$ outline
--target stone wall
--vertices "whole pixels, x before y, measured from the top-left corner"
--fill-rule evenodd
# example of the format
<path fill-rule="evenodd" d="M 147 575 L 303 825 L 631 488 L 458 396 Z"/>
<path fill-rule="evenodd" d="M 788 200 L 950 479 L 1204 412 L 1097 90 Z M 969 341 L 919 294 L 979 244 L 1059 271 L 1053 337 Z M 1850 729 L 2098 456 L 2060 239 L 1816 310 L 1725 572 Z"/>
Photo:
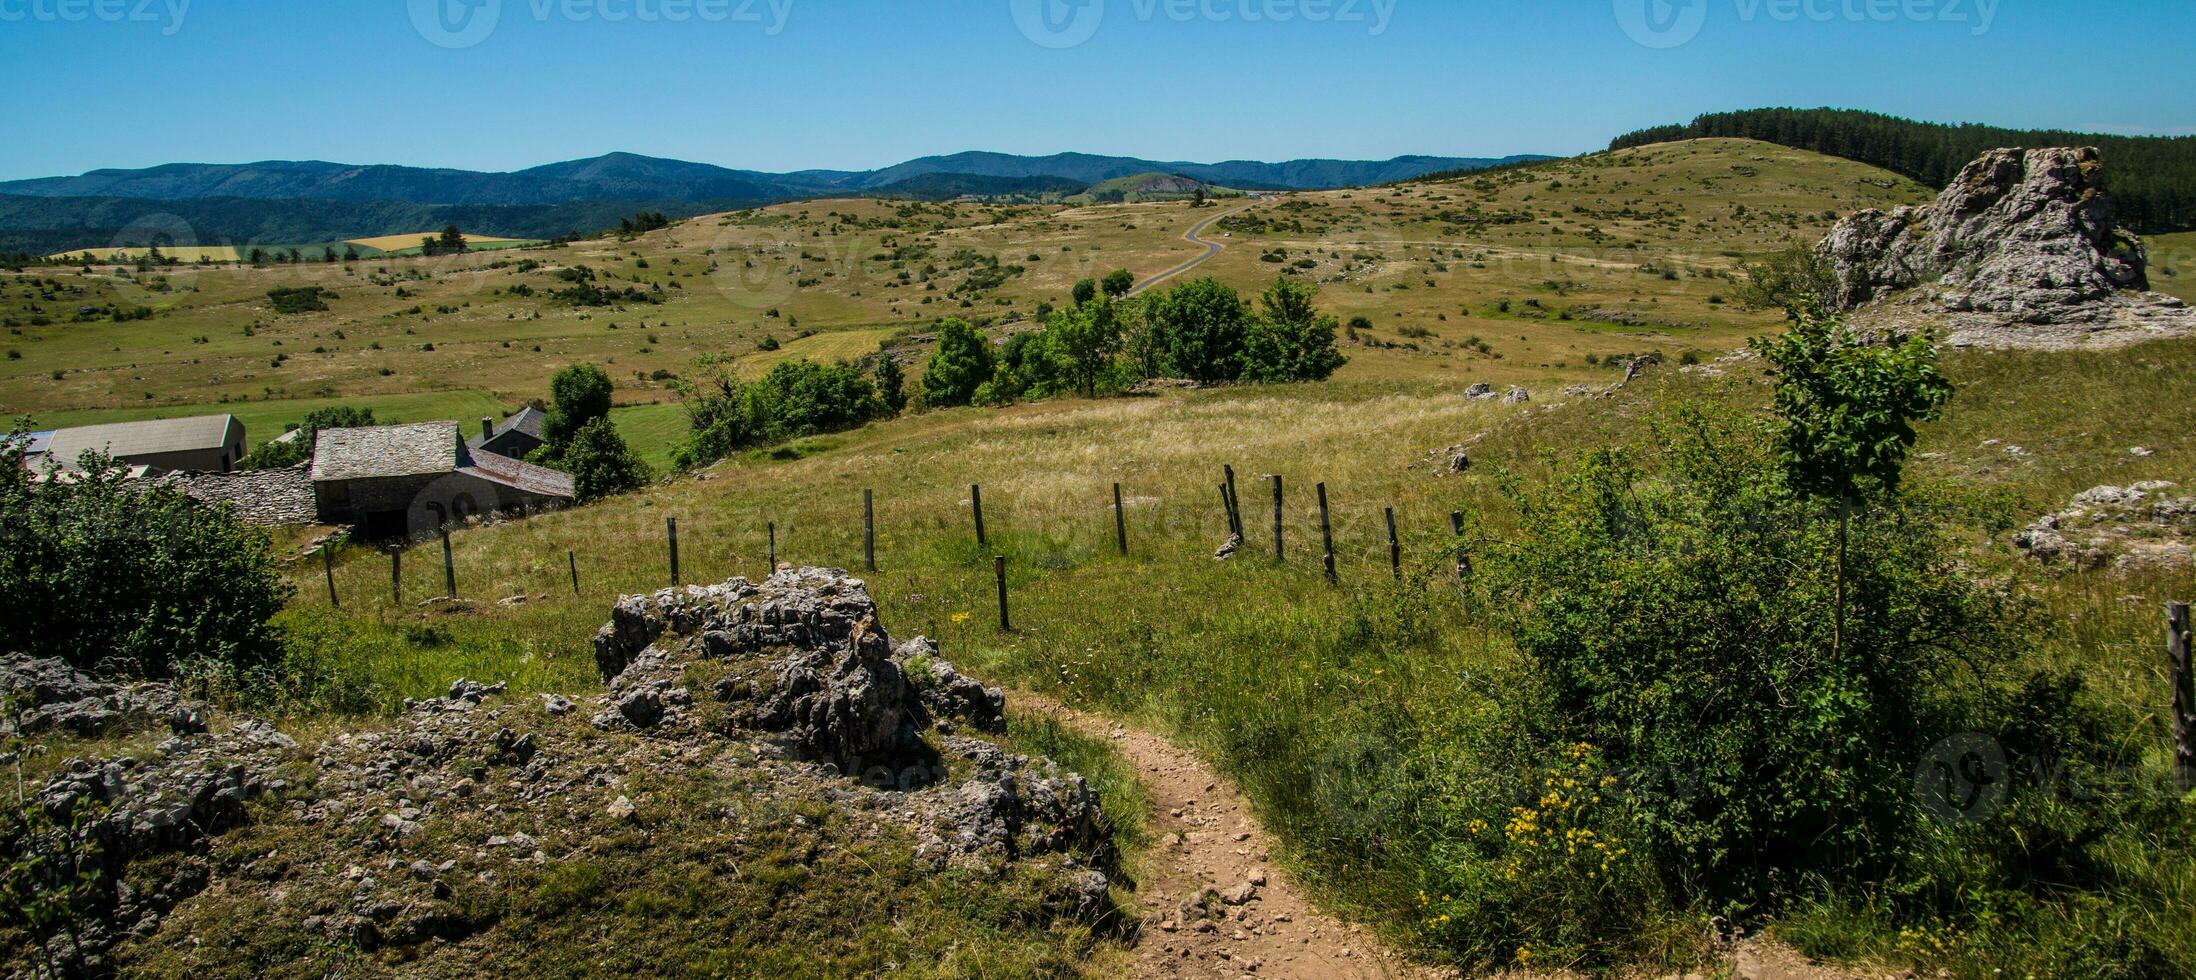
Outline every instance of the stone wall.
<path fill-rule="evenodd" d="M 315 498 L 307 464 L 302 464 L 278 469 L 225 472 L 175 472 L 160 477 L 158 482 L 175 487 L 194 499 L 210 504 L 230 504 L 242 520 L 256 525 L 269 526 L 311 524 L 316 522 Z"/>

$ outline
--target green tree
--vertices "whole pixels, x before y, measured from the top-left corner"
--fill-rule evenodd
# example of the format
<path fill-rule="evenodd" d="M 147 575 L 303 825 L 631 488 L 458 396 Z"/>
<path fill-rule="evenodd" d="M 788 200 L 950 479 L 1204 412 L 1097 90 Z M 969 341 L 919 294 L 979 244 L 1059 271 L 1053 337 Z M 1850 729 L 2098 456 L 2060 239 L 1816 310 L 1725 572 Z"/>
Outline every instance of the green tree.
<path fill-rule="evenodd" d="M 1105 295 L 1114 299 L 1124 298 L 1133 288 L 1135 284 L 1134 274 L 1125 269 L 1120 269 L 1106 275 L 1102 281 L 1101 287 Z"/>
<path fill-rule="evenodd" d="M 1243 350 L 1252 312 L 1235 290 L 1208 276 L 1178 286 L 1155 297 L 1147 308 L 1147 315 L 1165 339 L 1167 369 L 1179 376 L 1200 382 L 1235 381 L 1243 376 Z"/>
<path fill-rule="evenodd" d="M 289 427 L 299 435 L 287 440 L 271 441 L 256 448 L 239 463 L 239 468 L 249 470 L 281 468 L 310 460 L 317 445 L 317 436 L 322 430 L 373 427 L 376 423 L 371 409 L 345 406 L 332 406 L 311 411 L 299 422 Z"/>
<path fill-rule="evenodd" d="M 646 485 L 651 476 L 650 468 L 622 439 L 611 420 L 606 417 L 596 417 L 576 431 L 557 459 L 558 465 L 574 477 L 576 502 L 588 503 L 610 495 L 638 489 Z"/>
<path fill-rule="evenodd" d="M 1078 306 L 1089 302 L 1096 297 L 1098 290 L 1098 284 L 1097 280 L 1086 278 L 1077 281 L 1072 288 L 1071 293 L 1073 302 Z"/>
<path fill-rule="evenodd" d="M 1122 328 L 1114 303 L 1109 300 L 1094 300 L 1069 309 L 1056 311 L 1052 314 L 1046 330 L 1073 386 L 1087 396 L 1095 394 L 1099 381 L 1106 375 L 1122 345 Z"/>
<path fill-rule="evenodd" d="M 85 453 L 67 479 L 54 478 L 59 466 L 50 463 L 44 480 L 25 466 L 21 428 L 0 447 L 0 526 L 9 529 L 9 545 L 0 551 L 0 594 L 7 597 L 9 612 L 0 618 L 0 649 L 59 659 L 105 678 L 156 679 L 180 676 L 243 678 L 278 660 L 283 636 L 270 622 L 291 594 L 275 567 L 266 532 L 242 523 L 229 508 L 203 505 L 169 486 L 128 480 L 122 464 L 96 453 Z"/>
<path fill-rule="evenodd" d="M 1348 360 L 1336 349 L 1336 317 L 1319 314 L 1314 305 L 1318 288 L 1301 278 L 1283 276 L 1262 295 L 1262 314 L 1252 322 L 1246 341 L 1243 374 L 1245 380 L 1273 383 L 1326 379 Z"/>
<path fill-rule="evenodd" d="M 897 415 L 906 409 L 908 399 L 906 394 L 904 372 L 890 351 L 880 351 L 875 372 L 878 396 L 888 414 Z"/>
<path fill-rule="evenodd" d="M 1847 539 L 1853 508 L 1896 495 L 1906 460 L 1917 438 L 1916 423 L 1936 419 L 1953 394 L 1952 384 L 1940 372 L 1936 348 L 1927 336 L 1891 336 L 1865 343 L 1841 320 L 1808 303 L 1793 310 L 1791 327 L 1778 338 L 1755 338 L 1750 346 L 1766 360 L 1777 381 L 1773 405 L 1782 422 L 1778 453 L 1789 487 L 1806 497 L 1835 504 L 1839 516 L 1834 646 L 1843 650 L 1846 611 Z"/>
<path fill-rule="evenodd" d="M 578 431 L 592 421 L 607 417 L 612 407 L 614 388 L 612 381 L 603 369 L 593 364 L 573 364 L 559 370 L 551 379 L 551 407 L 544 425 L 545 448 L 552 459 L 567 445 Z"/>
<path fill-rule="evenodd" d="M 921 380 L 921 400 L 925 406 L 942 407 L 969 404 L 978 387 L 991 380 L 995 367 L 993 354 L 989 341 L 969 323 L 959 318 L 948 318 L 939 325 L 937 344 Z"/>

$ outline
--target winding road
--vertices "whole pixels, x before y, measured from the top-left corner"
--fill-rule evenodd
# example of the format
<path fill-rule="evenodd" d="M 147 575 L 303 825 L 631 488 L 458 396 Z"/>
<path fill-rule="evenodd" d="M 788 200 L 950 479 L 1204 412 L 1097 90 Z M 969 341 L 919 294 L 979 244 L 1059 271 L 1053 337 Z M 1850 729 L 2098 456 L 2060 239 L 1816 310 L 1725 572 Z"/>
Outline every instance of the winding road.
<path fill-rule="evenodd" d="M 1192 244 L 1204 246 L 1205 251 L 1200 255 L 1137 283 L 1129 292 L 1129 296 L 1138 295 L 1153 287 L 1194 269 L 1220 254 L 1225 248 L 1224 243 L 1207 240 L 1201 237 L 1202 233 L 1221 220 L 1247 210 L 1264 199 L 1255 196 L 1251 202 L 1214 215 L 1196 224 L 1183 235 L 1182 239 Z"/>

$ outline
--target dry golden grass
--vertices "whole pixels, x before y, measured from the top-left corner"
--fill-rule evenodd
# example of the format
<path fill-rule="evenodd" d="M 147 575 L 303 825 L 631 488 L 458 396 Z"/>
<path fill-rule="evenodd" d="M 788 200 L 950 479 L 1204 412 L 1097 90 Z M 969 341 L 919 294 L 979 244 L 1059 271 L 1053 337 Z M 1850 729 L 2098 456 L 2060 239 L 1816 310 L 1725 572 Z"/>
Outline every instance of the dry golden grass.
<path fill-rule="evenodd" d="M 420 247 L 423 239 L 436 238 L 440 232 L 422 232 L 386 235 L 346 240 L 348 244 L 385 251 L 396 251 Z M 483 235 L 467 234 L 466 239 L 470 245 L 482 245 L 523 242 L 527 240 Z"/>
<path fill-rule="evenodd" d="M 203 260 L 211 262 L 240 262 L 242 258 L 235 246 L 178 246 L 163 247 L 160 251 L 163 255 L 181 262 L 194 263 Z M 73 250 L 54 253 L 47 258 L 61 261 L 75 261 L 87 254 L 92 255 L 97 263 L 134 263 L 149 253 L 149 248 L 99 248 Z"/>

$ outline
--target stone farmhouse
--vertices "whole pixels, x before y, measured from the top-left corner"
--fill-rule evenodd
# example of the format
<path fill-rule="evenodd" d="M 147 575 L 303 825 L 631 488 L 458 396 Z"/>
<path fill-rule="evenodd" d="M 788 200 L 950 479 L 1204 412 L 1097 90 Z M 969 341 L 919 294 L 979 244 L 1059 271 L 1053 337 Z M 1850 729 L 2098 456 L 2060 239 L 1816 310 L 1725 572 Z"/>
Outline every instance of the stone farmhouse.
<path fill-rule="evenodd" d="M 422 535 L 464 519 L 494 513 L 521 513 L 570 505 L 576 495 L 570 475 L 466 445 L 455 422 L 444 421 L 319 432 L 310 472 L 318 519 L 323 523 L 356 525 L 363 537 L 380 538 Z"/>

